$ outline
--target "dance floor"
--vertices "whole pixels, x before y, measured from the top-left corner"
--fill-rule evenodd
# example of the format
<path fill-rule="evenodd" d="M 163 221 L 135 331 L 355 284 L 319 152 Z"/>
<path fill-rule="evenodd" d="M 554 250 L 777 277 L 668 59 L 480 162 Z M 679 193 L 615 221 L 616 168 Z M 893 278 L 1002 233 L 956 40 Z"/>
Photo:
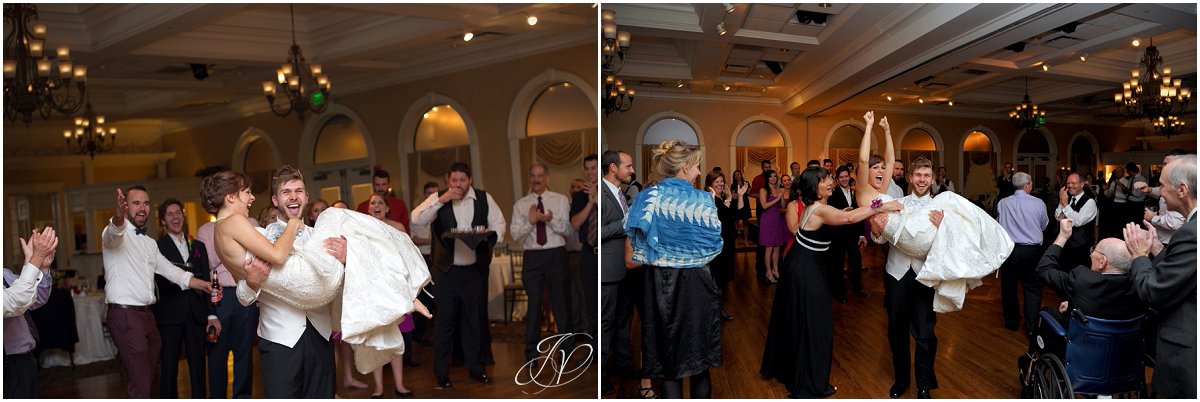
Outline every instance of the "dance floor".
<path fill-rule="evenodd" d="M 501 338 L 517 338 L 513 336 L 498 336 L 498 331 L 523 333 L 524 322 L 498 323 L 493 325 L 493 353 L 497 364 L 487 367 L 487 372 L 493 381 L 489 384 L 481 384 L 469 378 L 466 367 L 452 365 L 449 377 L 455 386 L 442 390 L 434 389 L 436 382 L 432 367 L 432 347 L 416 345 L 413 356 L 422 366 L 404 368 L 404 383 L 419 398 L 561 398 L 594 399 L 597 393 L 596 375 L 598 363 L 594 362 L 582 372 L 563 374 L 561 386 L 544 388 L 535 384 L 518 385 L 517 382 L 528 383 L 528 375 L 517 377 L 518 372 L 525 363 L 523 356 L 523 344 L 516 342 L 503 342 Z M 109 398 L 124 399 L 127 395 L 118 360 L 93 364 L 106 366 L 107 370 L 91 370 L 87 367 L 42 369 L 39 373 L 39 398 Z M 337 396 L 341 398 L 369 398 L 374 384 L 371 374 L 363 375 L 355 373 L 355 378 L 370 385 L 365 390 L 351 390 L 344 388 L 340 374 L 337 381 Z M 254 398 L 264 398 L 257 349 L 254 354 Z M 187 398 L 191 391 L 186 375 L 186 363 L 180 361 L 179 394 Z M 389 367 L 384 367 L 384 398 L 394 398 L 394 384 Z M 537 379 L 544 384 L 551 382 L 555 370 L 545 369 Z M 579 367 L 577 357 L 583 353 L 581 348 L 567 368 Z M 158 379 L 156 376 L 152 393 L 156 398 L 158 394 Z M 55 379 L 43 378 L 48 375 L 59 375 L 70 378 Z M 71 372 L 88 373 L 83 375 L 75 375 Z M 576 376 L 575 381 L 566 380 Z"/>
<path fill-rule="evenodd" d="M 1027 347 L 1022 330 L 1010 331 L 1003 327 L 999 280 L 993 275 L 984 279 L 984 284 L 969 293 L 962 311 L 938 315 L 936 327 L 938 342 L 935 366 L 939 387 L 931 392 L 934 398 L 1020 398 L 1016 359 Z M 864 254 L 864 266 L 870 269 L 862 274 L 868 298 L 858 298 L 848 291 L 849 303 L 844 305 L 832 301 L 835 323 L 831 383 L 839 389 L 834 398 L 886 398 L 892 382 L 892 363 L 886 335 L 887 317 L 883 304 L 883 256 L 878 247 L 871 245 Z M 735 319 L 723 325 L 723 364 L 712 370 L 713 398 L 786 398 L 787 392 L 781 383 L 760 378 L 759 371 L 775 287 L 755 275 L 753 247 L 738 254 L 735 280 L 730 286 L 724 307 Z M 638 398 L 637 380 L 624 379 L 615 396 L 623 398 Z M 1042 305 L 1056 305 L 1062 300 L 1049 290 L 1045 290 Z M 916 389 L 913 383 L 904 398 L 916 398 Z M 640 337 L 635 333 L 635 348 Z"/>

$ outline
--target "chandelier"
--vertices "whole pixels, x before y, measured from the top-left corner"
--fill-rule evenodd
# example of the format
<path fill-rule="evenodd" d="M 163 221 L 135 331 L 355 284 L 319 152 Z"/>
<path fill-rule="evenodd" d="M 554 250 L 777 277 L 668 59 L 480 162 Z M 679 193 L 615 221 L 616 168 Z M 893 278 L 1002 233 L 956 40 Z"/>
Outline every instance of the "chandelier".
<path fill-rule="evenodd" d="M 622 80 L 612 75 L 606 75 L 605 80 L 602 104 L 603 109 L 606 117 L 615 111 L 620 112 L 628 111 L 631 107 L 637 90 L 631 89 L 626 89 Z"/>
<path fill-rule="evenodd" d="M 1046 120 L 1044 110 L 1039 110 L 1038 105 L 1031 102 L 1028 92 L 1028 78 L 1026 75 L 1025 80 L 1025 94 L 1021 103 L 1019 103 L 1009 115 L 1010 119 L 1015 125 L 1018 130 L 1034 130 L 1045 124 Z"/>
<path fill-rule="evenodd" d="M 330 82 L 327 76 L 322 73 L 321 65 L 317 64 L 308 65 L 295 38 L 294 5 L 290 5 L 292 42 L 289 52 L 287 63 L 283 64 L 276 72 L 277 83 L 272 81 L 263 81 L 262 87 L 267 100 L 273 113 L 284 118 L 294 111 L 302 121 L 306 112 L 320 113 L 327 109 L 330 87 Z M 286 102 L 276 103 L 277 89 L 286 95 Z"/>
<path fill-rule="evenodd" d="M 69 150 L 73 154 L 87 155 L 93 159 L 96 153 L 107 152 L 112 150 L 114 146 L 117 132 L 115 127 L 104 127 L 106 120 L 105 116 L 95 114 L 89 99 L 86 103 L 83 115 L 74 118 L 75 129 L 64 130 L 63 134 Z"/>
<path fill-rule="evenodd" d="M 1160 67 L 1163 61 L 1157 49 L 1152 43 L 1152 38 L 1139 63 L 1144 69 L 1140 71 L 1136 69 L 1131 72 L 1131 80 L 1122 84 L 1122 92 L 1114 94 L 1114 99 L 1121 114 L 1129 118 L 1150 120 L 1159 134 L 1168 137 L 1178 133 L 1184 126 L 1184 122 L 1179 118 L 1185 111 L 1190 98 L 1190 89 L 1182 86 L 1181 78 L 1171 79 L 1171 67 Z"/>
<path fill-rule="evenodd" d="M 70 59 L 70 48 L 66 45 L 59 45 L 52 54 L 47 51 L 45 40 L 47 25 L 38 21 L 38 10 L 34 4 L 4 4 L 4 25 L 12 28 L 4 41 L 5 58 L 3 62 L 4 88 L 4 115 L 10 123 L 19 118 L 28 127 L 35 111 L 46 121 L 54 111 L 69 115 L 78 111 L 82 105 L 82 99 L 86 91 L 86 65 L 73 65 Z"/>
<path fill-rule="evenodd" d="M 602 30 L 603 34 L 602 57 L 602 70 L 604 74 L 618 74 L 622 68 L 627 50 L 628 52 L 631 34 L 627 31 L 619 31 L 615 22 L 615 12 L 611 10 L 603 10 L 602 15 Z"/>

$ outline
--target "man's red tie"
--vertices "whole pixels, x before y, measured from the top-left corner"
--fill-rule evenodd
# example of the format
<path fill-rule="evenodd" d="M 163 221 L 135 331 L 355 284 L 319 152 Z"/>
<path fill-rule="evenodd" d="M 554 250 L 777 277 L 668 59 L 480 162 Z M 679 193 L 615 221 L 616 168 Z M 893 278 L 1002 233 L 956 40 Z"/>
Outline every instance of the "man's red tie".
<path fill-rule="evenodd" d="M 536 240 L 539 245 L 545 245 L 547 241 L 546 227 L 544 222 L 538 222 L 536 226 Z M 544 208 L 541 196 L 538 196 L 538 200 L 537 207 L 538 212 L 544 214 Z"/>

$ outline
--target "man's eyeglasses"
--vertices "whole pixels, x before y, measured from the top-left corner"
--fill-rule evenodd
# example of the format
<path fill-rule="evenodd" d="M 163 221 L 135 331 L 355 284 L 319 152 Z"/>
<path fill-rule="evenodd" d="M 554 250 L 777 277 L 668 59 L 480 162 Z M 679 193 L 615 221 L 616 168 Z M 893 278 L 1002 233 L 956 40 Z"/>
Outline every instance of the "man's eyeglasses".
<path fill-rule="evenodd" d="M 1092 246 L 1090 249 L 1089 254 L 1093 252 L 1101 254 L 1103 256 L 1108 257 L 1104 253 L 1098 250 L 1097 250 L 1095 246 Z"/>

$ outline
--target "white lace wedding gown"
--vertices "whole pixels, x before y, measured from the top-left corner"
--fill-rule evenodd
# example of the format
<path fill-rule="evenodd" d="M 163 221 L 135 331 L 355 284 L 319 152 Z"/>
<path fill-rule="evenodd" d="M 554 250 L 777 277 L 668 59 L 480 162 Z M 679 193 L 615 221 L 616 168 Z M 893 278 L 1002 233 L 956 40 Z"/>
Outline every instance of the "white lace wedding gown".
<path fill-rule="evenodd" d="M 355 349 L 355 368 L 362 374 L 371 372 L 404 353 L 403 337 L 397 326 L 405 314 L 414 311 L 413 302 L 421 290 L 430 280 L 430 274 L 423 257 L 408 235 L 371 216 L 347 209 L 329 208 L 321 213 L 316 224 L 295 247 L 284 266 L 274 268 L 260 289 L 299 309 L 308 310 L 333 303 L 333 325 L 342 331 L 342 339 Z M 325 238 L 342 236 L 347 239 L 345 268 L 325 251 Z M 283 225 L 274 225 L 263 234 L 273 242 L 281 235 Z"/>
<path fill-rule="evenodd" d="M 927 258 L 916 280 L 935 289 L 933 307 L 936 312 L 942 313 L 961 310 L 967 291 L 981 284 L 981 278 L 998 269 L 1014 248 L 1014 243 L 999 223 L 984 211 L 957 194 L 950 192 L 945 192 L 935 197 L 924 208 L 907 208 L 900 212 L 890 213 L 889 219 L 881 237 L 895 249 L 916 258 Z M 927 217 L 930 210 L 940 210 L 944 212 L 944 218 L 939 227 L 934 227 Z M 881 194 L 878 198 L 885 202 L 893 200 L 889 195 Z"/>

